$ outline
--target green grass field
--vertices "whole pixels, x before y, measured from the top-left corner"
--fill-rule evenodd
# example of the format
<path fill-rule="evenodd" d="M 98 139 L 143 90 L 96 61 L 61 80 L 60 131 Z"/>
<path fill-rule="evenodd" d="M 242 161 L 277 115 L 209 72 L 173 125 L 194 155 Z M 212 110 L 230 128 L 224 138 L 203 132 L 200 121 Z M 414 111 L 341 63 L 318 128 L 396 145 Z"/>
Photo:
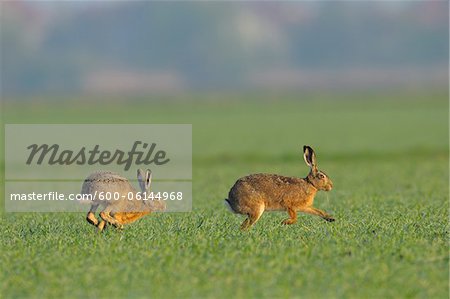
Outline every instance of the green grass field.
<path fill-rule="evenodd" d="M 446 92 L 414 91 L 388 91 L 346 94 L 266 95 L 201 95 L 193 102 L 192 97 L 160 98 L 136 98 L 132 102 L 115 99 L 65 100 L 7 101 L 3 106 L 5 123 L 193 123 L 193 212 L 157 214 L 141 219 L 120 232 L 110 228 L 101 235 L 85 221 L 85 215 L 76 213 L 21 214 L 3 213 L 0 228 L 1 252 L 1 293 L 3 298 L 31 297 L 52 298 L 73 297 L 236 298 L 449 298 L 449 292 L 449 226 L 448 96 Z M 308 171 L 301 154 L 303 143 L 315 147 L 319 165 L 334 181 L 334 191 L 317 194 L 315 206 L 334 215 L 337 222 L 329 223 L 313 216 L 300 214 L 298 223 L 291 226 L 279 225 L 287 214 L 280 212 L 266 213 L 249 232 L 238 231 L 243 217 L 229 213 L 222 203 L 229 189 L 239 177 L 256 172 L 267 172 L 304 177 Z"/>

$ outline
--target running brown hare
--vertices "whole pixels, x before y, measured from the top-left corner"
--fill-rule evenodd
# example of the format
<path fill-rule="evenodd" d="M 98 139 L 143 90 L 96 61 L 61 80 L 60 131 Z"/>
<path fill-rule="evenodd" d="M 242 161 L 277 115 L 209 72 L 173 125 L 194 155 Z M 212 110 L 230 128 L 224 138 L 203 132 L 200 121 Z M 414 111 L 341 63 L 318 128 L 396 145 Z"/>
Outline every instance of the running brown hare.
<path fill-rule="evenodd" d="M 137 172 L 137 177 L 141 191 L 140 193 L 131 185 L 127 179 L 114 172 L 106 171 L 102 171 L 94 172 L 86 178 L 83 184 L 81 194 L 92 194 L 91 208 L 86 217 L 87 221 L 91 224 L 98 227 L 99 231 L 103 230 L 106 224 L 112 225 L 118 228 L 123 228 L 123 225 L 131 223 L 154 211 L 163 211 L 167 208 L 164 200 L 143 200 L 143 196 L 149 196 L 152 177 L 152 171 L 140 169 Z M 101 200 L 100 194 L 113 196 L 118 195 L 118 198 L 109 200 Z M 100 213 L 100 221 L 96 218 L 95 213 L 99 206 L 104 207 Z"/>
<path fill-rule="evenodd" d="M 232 211 L 239 214 L 247 215 L 247 217 L 240 227 L 243 230 L 247 229 L 257 222 L 264 211 L 287 211 L 289 218 L 284 220 L 282 224 L 289 225 L 297 222 L 297 211 L 319 216 L 327 221 L 331 222 L 336 220 L 332 216 L 323 211 L 313 207 L 314 198 L 318 190 L 330 191 L 334 185 L 328 176 L 317 168 L 316 156 L 312 148 L 308 146 L 303 146 L 305 163 L 310 167 L 310 172 L 305 178 L 289 177 L 272 174 L 253 174 L 238 179 L 229 192 L 228 198 L 226 202 Z"/>

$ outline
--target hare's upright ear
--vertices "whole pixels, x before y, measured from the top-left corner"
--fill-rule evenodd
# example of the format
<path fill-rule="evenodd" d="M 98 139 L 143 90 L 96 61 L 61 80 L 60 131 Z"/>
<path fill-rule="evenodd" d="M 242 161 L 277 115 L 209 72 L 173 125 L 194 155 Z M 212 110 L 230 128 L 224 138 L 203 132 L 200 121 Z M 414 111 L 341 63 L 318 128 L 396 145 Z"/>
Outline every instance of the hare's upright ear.
<path fill-rule="evenodd" d="M 142 192 L 144 192 L 149 191 L 151 183 L 152 177 L 152 173 L 149 169 L 145 171 L 141 169 L 138 169 L 137 174 L 137 178 Z"/>
<path fill-rule="evenodd" d="M 312 148 L 308 146 L 305 145 L 303 148 L 304 154 L 304 159 L 306 163 L 311 169 L 314 172 L 318 171 L 317 170 L 317 166 L 315 154 Z"/>
<path fill-rule="evenodd" d="M 145 176 L 145 190 L 150 190 L 151 183 L 152 179 L 152 173 L 150 169 L 147 169 Z"/>

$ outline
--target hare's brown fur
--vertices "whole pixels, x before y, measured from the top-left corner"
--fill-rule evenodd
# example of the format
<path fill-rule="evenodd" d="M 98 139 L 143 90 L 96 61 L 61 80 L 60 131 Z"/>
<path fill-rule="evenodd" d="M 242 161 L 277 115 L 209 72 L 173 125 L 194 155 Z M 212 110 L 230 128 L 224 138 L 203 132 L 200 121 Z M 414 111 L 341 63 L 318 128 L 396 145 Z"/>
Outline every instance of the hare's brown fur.
<path fill-rule="evenodd" d="M 227 203 L 234 212 L 241 214 L 247 215 L 248 218 L 242 223 L 241 228 L 246 229 L 253 225 L 260 217 L 264 211 L 287 211 L 290 217 L 282 222 L 284 224 L 292 224 L 296 222 L 298 211 L 319 216 L 328 221 L 334 221 L 334 218 L 322 211 L 313 207 L 314 198 L 318 190 L 330 191 L 332 187 L 332 183 L 326 174 L 317 169 L 313 150 L 309 147 L 305 147 L 305 161 L 311 167 L 311 171 L 306 178 L 289 177 L 273 174 L 254 174 L 238 179 L 229 192 Z"/>
<path fill-rule="evenodd" d="M 119 212 L 114 214 L 114 218 L 122 224 L 128 224 L 133 222 L 146 215 L 150 213 L 152 211 L 147 211 L 143 212 Z"/>
<path fill-rule="evenodd" d="M 117 173 L 105 171 L 101 171 L 90 174 L 85 180 L 82 187 L 82 194 L 97 194 L 97 198 L 94 198 L 91 204 L 91 208 L 86 217 L 87 221 L 91 224 L 98 227 L 101 232 L 107 223 L 123 229 L 123 225 L 131 223 L 148 214 L 156 210 L 165 210 L 165 203 L 158 201 L 151 202 L 142 200 L 129 200 L 129 196 L 137 194 L 136 189 L 129 183 L 127 179 L 122 177 Z M 150 189 L 151 177 L 151 171 L 144 172 L 143 170 L 138 170 L 138 179 L 141 186 L 141 191 L 148 193 Z M 108 194 L 120 193 L 120 198 L 117 200 L 99 200 L 99 193 Z M 95 212 L 99 206 L 105 207 L 99 214 L 101 222 L 95 216 Z M 143 179 L 144 175 L 146 177 L 144 183 Z"/>

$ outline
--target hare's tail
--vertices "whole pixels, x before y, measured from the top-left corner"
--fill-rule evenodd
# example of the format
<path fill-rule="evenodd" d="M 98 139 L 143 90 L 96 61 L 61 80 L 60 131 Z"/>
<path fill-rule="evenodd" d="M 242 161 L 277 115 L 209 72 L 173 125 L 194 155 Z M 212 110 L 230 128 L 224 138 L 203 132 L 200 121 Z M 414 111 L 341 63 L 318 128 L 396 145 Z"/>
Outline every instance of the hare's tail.
<path fill-rule="evenodd" d="M 231 201 L 230 203 L 229 199 L 225 199 L 224 202 L 225 205 L 231 212 L 236 213 L 238 213 L 232 208 Z"/>

